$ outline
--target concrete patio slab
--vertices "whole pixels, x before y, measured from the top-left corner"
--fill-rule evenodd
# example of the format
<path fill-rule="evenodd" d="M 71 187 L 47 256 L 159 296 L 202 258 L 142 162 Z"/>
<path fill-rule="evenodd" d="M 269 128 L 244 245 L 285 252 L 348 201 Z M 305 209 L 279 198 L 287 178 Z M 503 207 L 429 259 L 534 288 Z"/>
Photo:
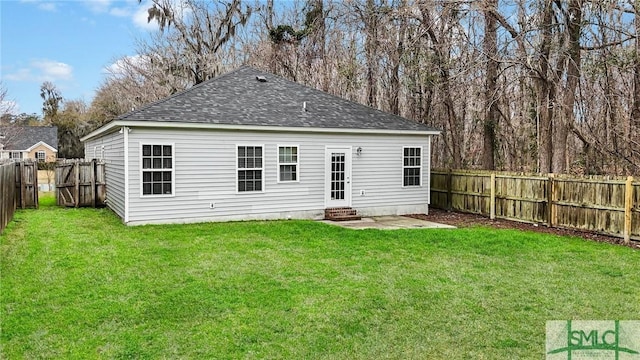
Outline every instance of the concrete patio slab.
<path fill-rule="evenodd" d="M 352 229 L 368 229 L 372 228 L 386 230 L 421 228 L 455 228 L 455 226 L 443 224 L 417 219 L 401 216 L 381 216 L 377 217 L 367 217 L 360 220 L 346 221 L 335 221 L 323 220 L 322 222 L 329 224 Z"/>

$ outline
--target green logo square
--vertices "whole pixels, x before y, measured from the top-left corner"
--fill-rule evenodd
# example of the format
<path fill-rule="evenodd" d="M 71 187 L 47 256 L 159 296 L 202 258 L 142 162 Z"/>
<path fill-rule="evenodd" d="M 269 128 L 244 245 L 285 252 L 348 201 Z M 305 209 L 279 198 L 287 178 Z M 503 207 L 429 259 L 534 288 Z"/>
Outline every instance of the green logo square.
<path fill-rule="evenodd" d="M 600 320 L 555 320 L 546 322 L 546 360 L 558 360 L 563 359 L 572 360 L 591 359 L 640 360 L 640 321 Z"/>

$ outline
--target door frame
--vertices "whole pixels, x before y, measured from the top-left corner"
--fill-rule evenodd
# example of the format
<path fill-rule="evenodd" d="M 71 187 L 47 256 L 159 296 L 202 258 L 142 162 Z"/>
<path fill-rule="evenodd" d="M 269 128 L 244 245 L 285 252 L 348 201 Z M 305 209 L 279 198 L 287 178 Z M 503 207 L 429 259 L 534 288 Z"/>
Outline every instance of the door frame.
<path fill-rule="evenodd" d="M 324 170 L 325 178 L 325 193 L 324 197 L 325 201 L 325 207 L 350 207 L 352 199 L 352 146 L 331 146 L 327 145 L 325 148 L 325 172 Z M 345 156 L 345 199 L 338 201 L 331 199 L 331 152 L 344 152 Z"/>

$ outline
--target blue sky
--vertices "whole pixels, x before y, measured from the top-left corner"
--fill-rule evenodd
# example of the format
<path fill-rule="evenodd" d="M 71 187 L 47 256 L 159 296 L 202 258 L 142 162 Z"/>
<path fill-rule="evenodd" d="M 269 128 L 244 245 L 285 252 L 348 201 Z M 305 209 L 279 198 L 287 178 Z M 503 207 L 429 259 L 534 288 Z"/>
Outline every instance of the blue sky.
<path fill-rule="evenodd" d="M 136 39 L 145 38 L 152 31 L 157 30 L 156 26 L 146 22 L 148 0 L 140 4 L 135 0 L 91 0 L 53 1 L 21 0 L 0 0 L 0 78 L 8 93 L 7 98 L 17 104 L 14 113 L 34 113 L 41 115 L 42 100 L 39 95 L 40 85 L 45 81 L 51 81 L 56 85 L 65 99 L 83 99 L 88 105 L 105 75 L 105 68 L 111 65 L 119 58 L 135 54 Z"/>

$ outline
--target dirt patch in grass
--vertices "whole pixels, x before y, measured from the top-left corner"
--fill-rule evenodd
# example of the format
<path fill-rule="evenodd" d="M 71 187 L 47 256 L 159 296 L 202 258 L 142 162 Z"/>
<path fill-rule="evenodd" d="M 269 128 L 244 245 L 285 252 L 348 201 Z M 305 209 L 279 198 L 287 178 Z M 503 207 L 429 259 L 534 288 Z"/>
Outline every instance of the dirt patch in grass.
<path fill-rule="evenodd" d="M 551 228 L 544 225 L 537 225 L 500 219 L 491 220 L 490 218 L 475 214 L 456 212 L 433 208 L 429 208 L 429 215 L 421 214 L 416 214 L 406 215 L 409 217 L 440 223 L 463 227 L 484 226 L 503 229 L 513 229 L 565 236 L 571 236 L 580 237 L 589 240 L 631 247 L 631 248 L 640 249 L 640 242 L 632 240 L 629 245 L 625 245 L 623 239 L 587 231 L 583 231 L 561 228 Z"/>

